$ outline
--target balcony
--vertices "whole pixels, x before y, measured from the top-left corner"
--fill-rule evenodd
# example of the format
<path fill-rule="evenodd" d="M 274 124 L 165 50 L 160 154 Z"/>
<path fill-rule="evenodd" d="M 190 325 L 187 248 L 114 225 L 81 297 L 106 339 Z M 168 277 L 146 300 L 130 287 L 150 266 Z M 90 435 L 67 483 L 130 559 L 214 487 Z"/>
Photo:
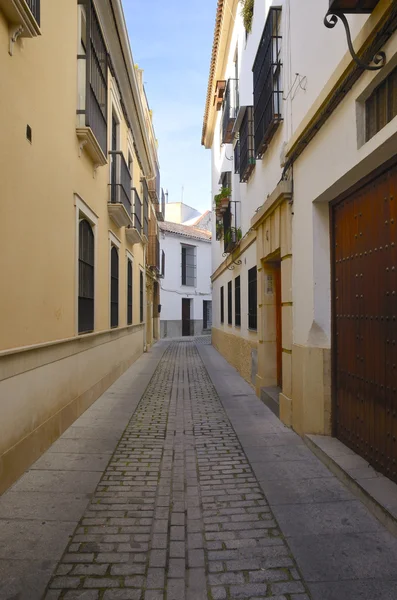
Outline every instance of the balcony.
<path fill-rule="evenodd" d="M 125 229 L 127 241 L 132 244 L 142 243 L 142 224 L 141 220 L 142 216 L 142 203 L 140 199 L 139 195 L 136 189 L 134 187 L 133 192 L 133 207 L 132 222 Z"/>
<path fill-rule="evenodd" d="M 240 166 L 239 170 L 240 176 L 240 180 L 242 183 L 246 183 L 255 167 L 256 163 L 255 151 L 254 128 L 253 106 L 247 106 L 243 115 L 239 133 L 240 155 Z"/>
<path fill-rule="evenodd" d="M 150 197 L 153 203 L 159 203 L 160 201 L 160 173 L 157 163 L 155 167 L 156 173 L 155 178 L 150 180 L 148 186 Z"/>
<path fill-rule="evenodd" d="M 148 186 L 146 181 L 143 177 L 141 180 L 142 185 L 143 199 L 143 229 L 144 243 L 148 242 L 149 218 L 149 193 Z"/>
<path fill-rule="evenodd" d="M 222 127 L 222 143 L 232 143 L 234 138 L 233 129 L 238 110 L 238 79 L 229 79 L 226 87 L 223 104 Z"/>
<path fill-rule="evenodd" d="M 335 14 L 336 13 L 361 14 L 368 14 L 372 12 L 380 0 L 330 0 L 329 13 Z"/>
<path fill-rule="evenodd" d="M 125 226 L 131 225 L 132 221 L 131 194 L 131 175 L 126 162 L 122 153 L 118 151 L 116 152 L 113 151 L 109 153 L 111 161 L 111 181 L 109 185 L 110 191 L 110 200 L 108 204 L 108 209 L 110 217 L 119 228 Z"/>
<path fill-rule="evenodd" d="M 83 16 L 82 21 L 86 30 L 81 35 L 86 41 L 81 44 L 78 55 L 78 97 L 76 133 L 80 143 L 80 156 L 83 150 L 89 155 L 94 164 L 94 169 L 107 163 L 107 147 L 108 81 L 108 53 L 97 15 L 91 0 L 87 0 L 80 4 Z"/>
<path fill-rule="evenodd" d="M 149 234 L 149 241 L 147 255 L 147 265 L 153 269 L 159 274 L 160 272 L 160 244 L 159 239 L 157 234 Z"/>
<path fill-rule="evenodd" d="M 222 107 L 223 101 L 226 85 L 226 81 L 224 80 L 218 80 L 216 84 L 216 87 L 214 99 L 214 104 L 216 108 L 216 111 L 219 111 Z"/>
<path fill-rule="evenodd" d="M 40 24 L 40 0 L 0 0 L 0 8 L 10 25 L 10 40 L 13 44 L 19 37 L 34 37 L 41 35 Z M 12 43 L 9 50 L 12 55 Z"/>

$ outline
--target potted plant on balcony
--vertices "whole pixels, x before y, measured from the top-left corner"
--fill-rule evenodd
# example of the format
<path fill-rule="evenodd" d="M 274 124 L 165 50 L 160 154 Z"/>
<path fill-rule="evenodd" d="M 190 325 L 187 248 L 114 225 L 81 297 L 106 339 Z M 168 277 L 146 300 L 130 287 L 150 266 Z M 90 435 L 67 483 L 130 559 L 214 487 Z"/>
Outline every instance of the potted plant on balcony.
<path fill-rule="evenodd" d="M 227 230 L 224 234 L 225 246 L 225 250 L 230 253 L 233 249 L 242 238 L 242 232 L 240 227 L 236 228 L 237 227 L 231 227 L 231 228 Z"/>
<path fill-rule="evenodd" d="M 221 221 L 217 221 L 216 224 L 216 239 L 217 241 L 221 241 L 223 238 L 223 224 Z"/>
<path fill-rule="evenodd" d="M 217 216 L 219 216 L 226 212 L 230 202 L 231 193 L 231 189 L 227 187 L 222 187 L 219 193 L 214 196 L 215 207 Z"/>
<path fill-rule="evenodd" d="M 254 0 L 243 0 L 242 13 L 244 26 L 247 33 L 247 34 L 251 33 L 254 8 Z"/>

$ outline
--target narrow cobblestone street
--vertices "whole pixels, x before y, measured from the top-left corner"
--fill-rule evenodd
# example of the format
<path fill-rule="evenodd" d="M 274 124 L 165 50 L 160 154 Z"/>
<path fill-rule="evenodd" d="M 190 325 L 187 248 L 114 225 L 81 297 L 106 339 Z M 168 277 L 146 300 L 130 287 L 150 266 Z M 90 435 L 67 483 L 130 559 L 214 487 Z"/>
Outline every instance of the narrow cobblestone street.
<path fill-rule="evenodd" d="M 125 374 L 71 429 L 86 435 L 90 427 L 102 427 L 114 411 L 125 417 L 128 405 L 132 415 L 126 420 L 121 437 L 116 428 L 107 455 L 82 455 L 71 452 L 77 433 L 67 432 L 0 501 L 0 599 L 6 600 L 27 598 L 53 600 L 220 600 L 246 599 L 291 600 L 391 600 L 397 597 L 397 542 L 305 447 L 300 438 L 282 425 L 255 396 L 249 387 L 212 348 L 191 341 L 158 344 L 156 359 L 141 369 Z M 84 498 L 66 493 L 61 511 L 54 514 L 59 481 L 64 483 L 67 472 L 77 479 L 92 476 L 87 460 L 97 462 L 97 478 L 87 507 L 82 509 Z M 61 477 L 46 495 L 44 482 L 55 475 Z M 101 440 L 93 434 L 88 445 L 100 453 Z M 29 529 L 31 523 L 37 537 L 48 535 L 48 541 L 31 539 Z M 131 402 L 131 382 L 139 397 Z M 40 583 L 29 570 L 41 570 Z M 46 531 L 47 519 L 53 522 L 53 533 Z M 81 513 L 72 526 L 71 512 Z M 57 544 L 59 521 L 63 528 Z M 53 504 L 47 509 L 48 496 L 53 498 Z M 326 572 L 330 564 L 334 579 Z M 52 548 L 47 557 L 46 545 Z"/>

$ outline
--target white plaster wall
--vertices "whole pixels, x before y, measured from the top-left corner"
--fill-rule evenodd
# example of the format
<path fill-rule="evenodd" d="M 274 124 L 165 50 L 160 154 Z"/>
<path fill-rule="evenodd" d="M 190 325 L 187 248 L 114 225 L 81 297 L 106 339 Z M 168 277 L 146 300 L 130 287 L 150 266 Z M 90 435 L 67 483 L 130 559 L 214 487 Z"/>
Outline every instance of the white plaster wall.
<path fill-rule="evenodd" d="M 198 218 L 201 214 L 200 212 L 193 208 L 183 203 L 179 202 L 175 202 L 171 203 L 167 203 L 165 206 L 165 220 L 168 221 L 180 224 L 188 220 L 196 217 Z"/>
<path fill-rule="evenodd" d="M 389 59 L 389 64 L 382 73 L 368 72 L 364 73 L 294 165 L 293 278 L 294 300 L 294 342 L 298 344 L 326 347 L 330 346 L 331 326 L 330 277 L 329 202 L 348 189 L 379 166 L 395 155 L 397 147 L 397 116 L 368 142 L 361 145 L 359 132 L 365 125 L 359 120 L 360 104 L 378 83 L 397 62 L 397 35 L 395 34 L 384 48 Z"/>
<path fill-rule="evenodd" d="M 160 317 L 161 321 L 182 320 L 182 298 L 193 298 L 192 319 L 199 320 L 203 319 L 203 300 L 211 300 L 211 243 L 166 232 L 161 232 L 160 241 L 160 247 L 165 253 L 165 276 L 161 283 L 161 300 L 162 308 Z M 196 287 L 181 286 L 181 244 L 188 244 L 196 247 Z"/>

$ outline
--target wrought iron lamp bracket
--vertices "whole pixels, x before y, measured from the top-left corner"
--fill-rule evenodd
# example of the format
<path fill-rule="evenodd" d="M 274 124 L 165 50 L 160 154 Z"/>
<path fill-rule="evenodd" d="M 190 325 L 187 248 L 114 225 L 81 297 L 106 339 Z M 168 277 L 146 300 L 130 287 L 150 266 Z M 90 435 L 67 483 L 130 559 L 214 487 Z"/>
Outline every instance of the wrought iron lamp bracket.
<path fill-rule="evenodd" d="M 386 54 L 382 51 L 377 52 L 372 59 L 373 65 L 362 60 L 357 54 L 354 49 L 349 24 L 345 14 L 340 12 L 336 13 L 327 13 L 324 19 L 324 24 L 327 28 L 331 29 L 335 27 L 339 18 L 342 22 L 346 32 L 348 47 L 354 61 L 361 69 L 372 71 L 380 70 L 386 63 Z"/>

